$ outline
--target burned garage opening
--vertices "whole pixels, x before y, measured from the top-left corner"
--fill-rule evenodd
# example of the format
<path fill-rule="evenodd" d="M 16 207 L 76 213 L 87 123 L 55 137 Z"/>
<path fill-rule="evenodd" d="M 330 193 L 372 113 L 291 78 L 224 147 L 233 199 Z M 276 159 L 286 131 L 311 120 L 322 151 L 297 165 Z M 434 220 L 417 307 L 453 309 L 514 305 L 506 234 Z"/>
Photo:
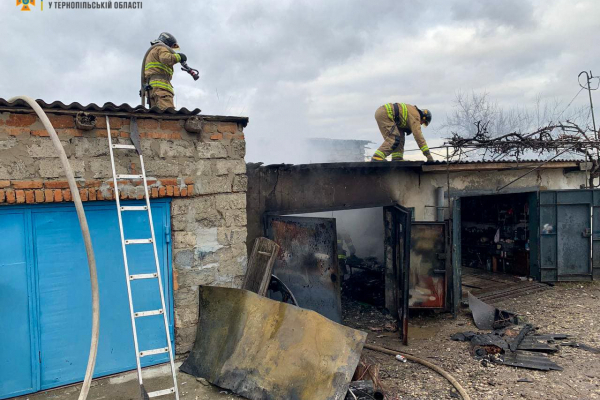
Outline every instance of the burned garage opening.
<path fill-rule="evenodd" d="M 299 217 L 321 218 L 335 224 L 335 238 L 331 237 L 331 240 L 335 239 L 336 256 L 333 261 L 337 262 L 338 272 L 331 274 L 331 282 L 340 282 L 342 318 L 352 308 L 362 304 L 376 307 L 382 311 L 385 307 L 385 280 L 384 241 L 385 233 L 382 207 L 302 214 L 293 215 Z M 318 242 L 321 238 L 315 237 L 314 240 Z M 305 263 L 311 265 L 309 261 Z"/>

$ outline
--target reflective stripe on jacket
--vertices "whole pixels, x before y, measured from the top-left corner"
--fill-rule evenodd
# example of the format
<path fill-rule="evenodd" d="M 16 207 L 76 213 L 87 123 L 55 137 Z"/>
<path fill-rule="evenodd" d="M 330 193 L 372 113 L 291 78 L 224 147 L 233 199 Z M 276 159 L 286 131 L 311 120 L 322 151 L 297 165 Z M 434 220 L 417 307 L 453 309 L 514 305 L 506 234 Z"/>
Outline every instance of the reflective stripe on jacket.
<path fill-rule="evenodd" d="M 408 109 L 405 103 L 398 103 L 400 113 L 399 118 L 399 128 L 408 128 Z M 395 122 L 394 103 L 386 103 L 385 106 L 388 115 L 391 120 Z"/>
<path fill-rule="evenodd" d="M 160 88 L 168 91 L 174 94 L 174 89 L 170 82 L 173 74 L 173 65 L 181 61 L 181 56 L 176 53 L 172 53 L 167 47 L 160 45 L 162 46 L 155 46 L 148 54 L 145 61 L 144 76 L 150 86 L 154 88 Z"/>

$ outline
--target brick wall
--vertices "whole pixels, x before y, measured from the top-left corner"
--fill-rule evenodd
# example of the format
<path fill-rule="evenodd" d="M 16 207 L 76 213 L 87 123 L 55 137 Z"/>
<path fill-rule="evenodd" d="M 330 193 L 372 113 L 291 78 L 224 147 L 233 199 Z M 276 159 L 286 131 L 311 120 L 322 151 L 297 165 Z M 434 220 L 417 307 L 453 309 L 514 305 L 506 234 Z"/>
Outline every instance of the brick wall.
<path fill-rule="evenodd" d="M 187 132 L 184 128 L 185 119 L 160 119 L 158 115 L 136 115 L 151 198 L 172 197 L 172 231 L 176 349 L 179 354 L 189 351 L 194 341 L 198 316 L 198 285 L 240 286 L 246 266 L 246 194 L 247 184 L 243 122 L 231 122 L 231 118 L 209 117 L 205 123 L 201 134 Z M 0 113 L 0 206 L 20 204 L 71 202 L 71 195 L 59 160 L 50 138 L 35 114 L 6 111 Z M 106 201 L 114 199 L 114 189 L 110 164 L 105 117 L 97 113 L 97 129 L 86 131 L 76 129 L 73 115 L 47 112 L 59 136 L 74 172 L 83 201 Z M 139 159 L 134 151 L 115 150 L 117 174 L 140 174 Z M 128 117 L 111 116 L 109 120 L 113 142 L 129 144 L 130 121 Z M 140 199 L 143 194 L 142 181 L 118 181 L 121 199 Z"/>

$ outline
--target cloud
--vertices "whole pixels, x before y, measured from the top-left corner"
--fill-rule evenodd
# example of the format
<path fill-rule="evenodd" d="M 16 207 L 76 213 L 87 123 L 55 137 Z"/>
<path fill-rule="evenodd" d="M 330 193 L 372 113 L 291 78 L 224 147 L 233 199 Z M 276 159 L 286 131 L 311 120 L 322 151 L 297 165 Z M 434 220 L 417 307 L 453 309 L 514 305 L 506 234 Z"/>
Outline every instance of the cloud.
<path fill-rule="evenodd" d="M 443 132 L 437 132 L 458 91 L 485 90 L 502 105 L 529 104 L 540 94 L 568 102 L 579 88 L 575 79 L 580 70 L 598 70 L 600 55 L 589 47 L 600 39 L 597 27 L 600 3 L 594 0 L 546 0 L 487 2 L 472 0 L 435 0 L 430 2 L 335 0 L 326 1 L 260 0 L 230 3 L 213 0 L 176 5 L 165 0 L 144 1 L 143 10 L 49 10 L 46 1 L 43 12 L 20 13 L 11 2 L 0 2 L 1 32 L 6 39 L 0 49 L 0 68 L 4 73 L 0 83 L 0 97 L 26 94 L 49 101 L 108 102 L 137 104 L 141 58 L 152 40 L 164 29 L 177 37 L 190 65 L 201 72 L 197 82 L 175 67 L 176 106 L 202 109 L 205 114 L 245 114 L 251 118 L 246 131 L 249 161 L 299 162 L 299 145 L 308 137 L 352 138 L 382 142 L 372 115 L 377 107 L 388 101 L 408 102 L 433 110 L 433 124 L 423 131 L 431 146 L 442 143 Z M 411 138 L 406 147 L 416 147 Z"/>

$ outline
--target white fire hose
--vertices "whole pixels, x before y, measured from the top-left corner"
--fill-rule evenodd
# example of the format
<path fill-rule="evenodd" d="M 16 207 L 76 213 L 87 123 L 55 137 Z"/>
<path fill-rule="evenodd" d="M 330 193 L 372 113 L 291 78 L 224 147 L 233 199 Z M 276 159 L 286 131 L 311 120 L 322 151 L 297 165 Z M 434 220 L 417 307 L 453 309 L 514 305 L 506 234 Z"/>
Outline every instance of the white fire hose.
<path fill-rule="evenodd" d="M 99 335 L 99 325 L 100 317 L 99 296 L 97 274 L 95 259 L 88 225 L 80 195 L 75 180 L 73 172 L 58 136 L 47 116 L 40 106 L 32 99 L 26 96 L 17 96 L 8 100 L 11 103 L 17 100 L 22 100 L 29 104 L 37 114 L 48 133 L 57 151 L 65 173 L 76 209 L 84 242 L 87 255 L 91 286 L 92 302 L 92 330 L 90 350 L 86 372 L 82 388 L 78 400 L 86 400 L 91 383 L 96 360 Z"/>

